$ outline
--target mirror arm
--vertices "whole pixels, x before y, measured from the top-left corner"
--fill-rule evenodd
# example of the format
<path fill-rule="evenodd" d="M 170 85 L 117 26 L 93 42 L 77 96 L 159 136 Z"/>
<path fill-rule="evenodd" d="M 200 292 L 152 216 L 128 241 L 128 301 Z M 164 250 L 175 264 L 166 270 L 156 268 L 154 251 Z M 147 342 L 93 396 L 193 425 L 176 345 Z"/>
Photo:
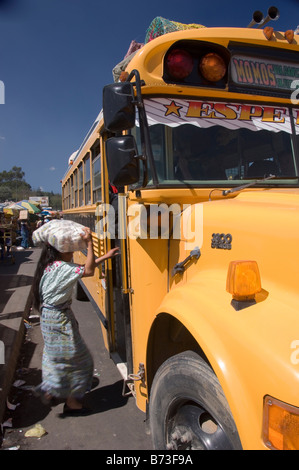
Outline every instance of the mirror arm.
<path fill-rule="evenodd" d="M 155 165 L 150 142 L 149 128 L 148 123 L 141 92 L 141 86 L 145 85 L 145 81 L 140 80 L 140 76 L 138 70 L 133 69 L 126 81 L 131 81 L 134 76 L 135 78 L 135 83 L 132 84 L 136 86 L 136 94 L 137 100 L 134 99 L 134 103 L 137 107 L 139 116 L 140 128 L 141 142 L 143 155 L 148 156 L 154 184 L 156 187 L 159 184 Z M 148 180 L 147 158 L 145 156 L 145 160 L 142 158 L 144 171 L 143 183 L 143 187 L 146 187 Z"/>
<path fill-rule="evenodd" d="M 142 187 L 146 187 L 148 183 L 148 178 L 147 163 L 147 159 L 146 155 L 136 155 L 135 158 L 142 161 L 143 165 L 143 170 L 144 168 L 143 175 L 143 180 Z"/>

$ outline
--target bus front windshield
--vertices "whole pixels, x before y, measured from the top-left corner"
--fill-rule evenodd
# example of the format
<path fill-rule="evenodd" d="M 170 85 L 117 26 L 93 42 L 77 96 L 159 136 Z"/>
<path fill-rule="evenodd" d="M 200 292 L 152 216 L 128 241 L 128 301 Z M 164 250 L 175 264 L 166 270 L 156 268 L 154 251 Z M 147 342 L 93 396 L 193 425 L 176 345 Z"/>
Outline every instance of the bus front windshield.
<path fill-rule="evenodd" d="M 299 112 L 279 107 L 269 106 L 195 102 L 191 101 L 162 99 L 146 100 L 146 107 L 149 125 L 152 151 L 159 183 L 163 185 L 222 186 L 231 186 L 249 180 L 263 178 L 272 175 L 276 177 L 264 184 L 298 186 L 298 173 L 295 154 L 299 132 L 296 137 L 296 118 Z M 153 184 L 149 168 L 149 187 Z M 166 101 L 172 103 L 173 111 L 169 112 L 170 104 L 166 105 Z M 139 130 L 137 125 L 136 130 L 137 141 L 139 141 Z"/>

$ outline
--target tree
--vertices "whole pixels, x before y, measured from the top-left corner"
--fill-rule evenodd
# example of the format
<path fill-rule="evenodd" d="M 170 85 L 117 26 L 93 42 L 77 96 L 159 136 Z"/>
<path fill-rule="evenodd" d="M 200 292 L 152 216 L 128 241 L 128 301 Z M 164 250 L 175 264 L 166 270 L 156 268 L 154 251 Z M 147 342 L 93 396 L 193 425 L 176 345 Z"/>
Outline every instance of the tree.
<path fill-rule="evenodd" d="M 35 191 L 33 191 L 30 185 L 25 180 L 25 173 L 21 167 L 14 166 L 10 171 L 6 171 L 0 172 L 0 200 L 1 202 L 9 199 L 17 201 L 24 199 L 29 199 L 30 196 L 48 196 L 50 206 L 52 206 L 54 210 L 61 210 L 61 195 L 42 191 L 40 187 Z"/>
<path fill-rule="evenodd" d="M 24 179 L 25 173 L 23 172 L 21 167 L 14 166 L 10 171 L 4 171 L 0 173 L 0 183 L 3 183 L 17 181 L 25 181 Z"/>
<path fill-rule="evenodd" d="M 2 190 L 0 197 L 6 199 L 11 199 L 18 200 L 28 198 L 31 190 L 31 186 L 24 180 L 25 173 L 23 172 L 21 167 L 14 166 L 10 171 L 6 171 L 0 172 L 0 182 Z"/>
<path fill-rule="evenodd" d="M 62 206 L 62 202 L 61 195 L 59 194 L 55 194 L 51 193 L 50 195 L 49 193 L 49 203 L 53 210 L 61 210 Z"/>
<path fill-rule="evenodd" d="M 1 185 L 0 188 L 0 202 L 5 202 L 7 200 L 11 200 L 12 198 L 12 192 L 10 188 L 9 187 L 5 185 Z"/>

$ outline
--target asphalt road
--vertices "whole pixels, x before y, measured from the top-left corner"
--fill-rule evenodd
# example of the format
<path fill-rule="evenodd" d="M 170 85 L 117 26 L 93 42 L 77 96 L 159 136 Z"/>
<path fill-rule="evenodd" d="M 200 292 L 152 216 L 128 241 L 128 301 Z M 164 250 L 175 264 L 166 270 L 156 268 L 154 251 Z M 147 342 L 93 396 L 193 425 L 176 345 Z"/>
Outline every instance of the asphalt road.
<path fill-rule="evenodd" d="M 145 421 L 145 414 L 137 408 L 133 397 L 122 397 L 122 377 L 104 347 L 99 320 L 90 302 L 81 302 L 73 300 L 73 310 L 80 326 L 81 333 L 93 355 L 95 371 L 95 386 L 86 397 L 86 405 L 93 409 L 93 413 L 83 417 L 61 417 L 63 405 L 52 408 L 43 405 L 38 398 L 34 397 L 28 387 L 38 384 L 41 378 L 41 364 L 43 344 L 38 319 L 31 319 L 20 355 L 15 380 L 21 380 L 25 382 L 21 387 L 12 387 L 9 397 L 9 401 L 14 404 L 19 404 L 14 411 L 8 412 L 6 418 L 11 421 L 13 427 L 6 427 L 2 448 L 15 448 L 23 450 L 152 450 L 152 445 Z M 25 432 L 34 427 L 39 422 L 48 433 L 41 438 L 31 437 L 25 437 Z"/>

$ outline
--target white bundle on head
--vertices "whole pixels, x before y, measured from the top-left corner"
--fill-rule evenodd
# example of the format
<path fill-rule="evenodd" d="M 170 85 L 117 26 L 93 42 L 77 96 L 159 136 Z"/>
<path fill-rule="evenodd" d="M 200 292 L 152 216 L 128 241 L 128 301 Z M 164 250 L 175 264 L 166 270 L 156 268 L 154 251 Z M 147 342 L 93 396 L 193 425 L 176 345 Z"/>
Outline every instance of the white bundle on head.
<path fill-rule="evenodd" d="M 72 221 L 61 219 L 54 219 L 45 224 L 33 232 L 32 237 L 34 245 L 38 245 L 42 243 L 48 243 L 60 252 L 64 253 L 78 251 L 76 250 L 86 249 L 87 245 L 85 240 L 83 240 L 80 234 L 84 234 L 83 225 L 77 223 Z"/>

